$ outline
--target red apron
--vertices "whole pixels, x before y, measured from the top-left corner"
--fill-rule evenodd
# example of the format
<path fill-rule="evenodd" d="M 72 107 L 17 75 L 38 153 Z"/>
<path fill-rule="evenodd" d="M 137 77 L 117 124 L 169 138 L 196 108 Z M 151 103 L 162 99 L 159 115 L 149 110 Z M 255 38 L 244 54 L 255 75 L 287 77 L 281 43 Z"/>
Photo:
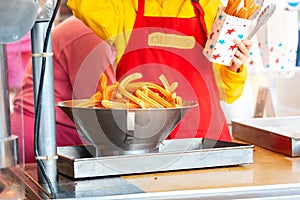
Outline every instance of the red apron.
<path fill-rule="evenodd" d="M 150 81 L 156 83 L 161 83 L 158 78 L 163 73 L 169 82 L 178 82 L 178 86 L 175 92 L 185 100 L 197 101 L 199 106 L 189 110 L 174 131 L 170 134 L 168 138 L 185 138 L 202 137 L 220 140 L 231 141 L 231 139 L 224 115 L 220 106 L 218 89 L 216 85 L 215 78 L 211 63 L 204 57 L 202 53 L 206 38 L 206 32 L 204 18 L 204 13 L 199 2 L 191 1 L 194 6 L 196 18 L 158 17 L 144 16 L 144 10 L 145 0 L 138 0 L 138 7 L 137 18 L 126 49 L 119 62 L 116 70 L 117 80 L 121 80 L 123 77 L 136 72 L 142 73 L 143 77 L 140 81 Z"/>

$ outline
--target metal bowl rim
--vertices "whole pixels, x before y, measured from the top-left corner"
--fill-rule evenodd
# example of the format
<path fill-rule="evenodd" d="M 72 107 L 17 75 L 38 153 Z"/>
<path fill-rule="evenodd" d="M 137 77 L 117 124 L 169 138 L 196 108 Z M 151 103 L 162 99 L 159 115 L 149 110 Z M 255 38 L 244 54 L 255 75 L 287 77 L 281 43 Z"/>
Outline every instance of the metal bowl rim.
<path fill-rule="evenodd" d="M 144 111 L 167 110 L 171 110 L 186 109 L 196 107 L 198 106 L 198 103 L 193 101 L 183 101 L 183 104 L 188 104 L 186 105 L 181 107 L 167 108 L 127 108 L 129 109 L 121 108 L 99 108 L 95 107 L 89 108 L 78 107 L 65 104 L 68 103 L 76 101 L 80 102 L 81 101 L 85 100 L 86 99 L 81 99 L 79 100 L 69 100 L 63 101 L 56 103 L 56 106 L 63 108 L 81 109 L 86 110 L 112 110 L 129 111 Z"/>

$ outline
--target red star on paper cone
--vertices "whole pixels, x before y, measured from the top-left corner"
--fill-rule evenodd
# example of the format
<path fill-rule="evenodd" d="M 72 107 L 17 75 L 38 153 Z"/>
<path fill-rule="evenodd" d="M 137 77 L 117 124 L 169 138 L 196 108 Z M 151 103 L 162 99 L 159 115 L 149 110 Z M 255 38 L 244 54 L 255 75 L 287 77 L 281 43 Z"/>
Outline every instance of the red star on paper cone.
<path fill-rule="evenodd" d="M 215 60 L 220 57 L 220 54 L 217 54 L 212 56 L 214 60 L 215 58 Z"/>
<path fill-rule="evenodd" d="M 236 31 L 233 29 L 228 29 L 226 33 L 226 34 L 230 34 L 229 35 L 233 33 L 234 32 Z"/>
<path fill-rule="evenodd" d="M 233 50 L 238 46 L 234 45 L 232 46 L 230 46 L 229 49 L 230 50 L 234 51 Z"/>

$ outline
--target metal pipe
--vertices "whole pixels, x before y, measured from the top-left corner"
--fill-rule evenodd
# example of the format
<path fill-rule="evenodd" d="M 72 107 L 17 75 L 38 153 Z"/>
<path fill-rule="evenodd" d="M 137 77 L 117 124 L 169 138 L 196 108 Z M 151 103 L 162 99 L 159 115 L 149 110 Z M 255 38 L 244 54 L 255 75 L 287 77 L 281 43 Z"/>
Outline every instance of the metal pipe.
<path fill-rule="evenodd" d="M 39 129 L 37 130 L 39 135 L 38 140 L 38 144 L 37 148 L 39 153 L 39 158 L 43 163 L 45 167 L 45 172 L 47 176 L 52 183 L 57 183 L 57 158 L 55 120 L 55 111 L 54 88 L 53 71 L 52 48 L 52 44 L 51 35 L 50 35 L 48 44 L 46 52 L 43 52 L 44 42 L 46 36 L 46 32 L 50 19 L 44 13 L 43 15 L 39 15 L 31 31 L 32 59 L 33 76 L 34 96 L 34 102 L 36 107 L 38 102 L 37 102 L 39 87 L 43 87 L 41 99 L 41 109 L 39 121 Z M 46 57 L 44 80 L 43 85 L 40 85 L 41 72 L 42 68 L 42 61 L 43 57 Z M 46 183 L 45 177 L 39 169 L 38 173 L 39 183 Z M 44 9 L 49 8 L 49 6 L 40 5 L 40 9 Z"/>
<path fill-rule="evenodd" d="M 10 116 L 9 94 L 7 76 L 7 66 L 6 45 L 4 44 L 0 44 L 0 68 L 1 66 L 0 73 L 0 116 L 0 168 L 3 168 L 11 166 L 16 165 L 18 160 L 17 137 L 15 136 L 11 136 L 10 129 Z"/>
<path fill-rule="evenodd" d="M 7 66 L 6 49 L 6 45 L 2 44 L 0 44 L 0 60 L 1 64 L 0 75 L 0 90 L 4 92 L 0 92 L 0 103 L 1 101 L 0 110 L 0 118 L 1 128 L 0 137 L 1 139 L 6 138 L 10 136 L 10 120 L 9 115 L 10 111 L 9 104 L 9 93 L 7 81 Z"/>

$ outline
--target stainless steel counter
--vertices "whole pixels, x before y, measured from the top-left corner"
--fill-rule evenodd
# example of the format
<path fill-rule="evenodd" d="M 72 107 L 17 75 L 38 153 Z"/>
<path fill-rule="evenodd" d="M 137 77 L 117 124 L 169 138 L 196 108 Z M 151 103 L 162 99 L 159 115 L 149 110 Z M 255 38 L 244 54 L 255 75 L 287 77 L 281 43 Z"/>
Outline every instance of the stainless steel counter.
<path fill-rule="evenodd" d="M 172 194 L 177 193 L 177 196 L 183 195 L 187 195 L 184 199 L 192 198 L 203 199 L 207 199 L 211 198 L 216 199 L 232 199 L 237 198 L 242 199 L 264 197 L 264 198 L 269 197 L 289 196 L 289 199 L 294 198 L 299 199 L 300 191 L 300 158 L 291 158 L 281 154 L 275 153 L 257 146 L 254 149 L 254 163 L 249 165 L 229 167 L 214 168 L 198 170 L 193 170 L 167 173 L 147 174 L 136 176 L 130 176 L 122 177 L 130 182 L 137 185 L 149 194 L 155 194 L 162 192 L 161 194 L 166 196 L 171 195 L 171 191 L 177 191 Z"/>
<path fill-rule="evenodd" d="M 23 199 L 24 195 L 25 197 L 24 183 L 18 180 L 15 175 L 9 168 L 2 168 L 4 169 L 0 169 L 0 199 Z"/>
<path fill-rule="evenodd" d="M 60 174 L 59 179 L 60 184 L 56 187 L 60 193 L 60 198 L 78 199 L 82 198 L 95 199 L 238 199 L 246 199 L 262 197 L 266 198 L 277 197 L 275 198 L 300 199 L 300 158 L 293 158 L 280 154 L 255 146 L 254 149 L 254 163 L 240 166 L 220 167 L 201 169 L 196 169 L 167 172 L 120 176 L 78 180 L 73 180 Z M 49 198 L 37 183 L 36 164 L 26 164 L 25 168 L 19 167 L 13 170 L 26 184 L 26 195 L 38 199 Z"/>

